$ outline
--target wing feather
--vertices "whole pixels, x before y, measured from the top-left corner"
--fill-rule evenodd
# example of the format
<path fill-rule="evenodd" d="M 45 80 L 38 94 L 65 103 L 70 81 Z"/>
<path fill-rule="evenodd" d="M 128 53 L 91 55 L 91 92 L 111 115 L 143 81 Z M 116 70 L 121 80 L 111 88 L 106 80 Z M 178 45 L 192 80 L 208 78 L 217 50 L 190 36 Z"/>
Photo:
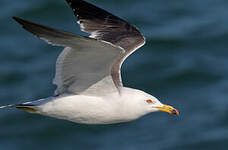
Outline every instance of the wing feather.
<path fill-rule="evenodd" d="M 139 47 L 139 45 L 143 45 L 145 42 L 143 35 L 139 32 L 137 28 L 118 17 L 117 17 L 110 13 L 102 9 L 83 0 L 66 0 L 72 9 L 74 13 L 77 18 L 79 25 L 80 23 L 81 30 L 85 32 L 90 33 L 92 38 L 99 39 L 109 42 L 115 45 L 117 45 L 123 48 L 127 51 L 132 50 Z"/>
<path fill-rule="evenodd" d="M 80 25 L 82 31 L 86 32 L 91 34 L 90 37 L 93 38 L 106 41 L 118 46 L 122 47 L 126 52 L 125 52 L 117 63 L 113 65 L 112 72 L 112 76 L 115 83 L 116 87 L 122 86 L 122 82 L 121 75 L 120 71 L 122 64 L 126 58 L 136 50 L 145 44 L 145 39 L 144 37 L 138 30 L 135 26 L 131 25 L 122 19 L 102 9 L 83 0 L 66 0 L 72 9 L 78 21 L 77 21 Z"/>
<path fill-rule="evenodd" d="M 66 0 L 73 10 L 78 20 L 82 31 L 92 34 L 88 37 L 85 37 L 62 31 L 51 28 L 28 21 L 15 17 L 13 18 L 24 27 L 23 28 L 49 43 L 49 44 L 66 47 L 65 48 L 58 58 L 56 65 L 56 74 L 53 83 L 57 85 L 56 94 L 61 94 L 65 92 L 71 92 L 77 94 L 84 93 L 88 94 L 89 93 L 104 94 L 104 86 L 108 91 L 119 90 L 122 85 L 122 81 L 120 72 L 122 64 L 126 58 L 136 50 L 145 44 L 145 39 L 141 33 L 139 32 L 137 28 L 116 16 L 83 0 Z"/>
<path fill-rule="evenodd" d="M 70 93 L 79 94 L 83 93 L 84 94 L 90 95 L 94 94 L 99 95 L 105 94 L 108 92 L 118 91 L 112 80 L 108 80 L 111 75 L 111 71 L 112 65 L 123 55 L 121 54 L 125 51 L 121 48 L 106 42 L 69 33 L 54 29 L 15 17 L 13 18 L 22 25 L 24 29 L 34 34 L 40 38 L 43 39 L 49 43 L 56 45 L 64 46 L 65 48 L 60 55 L 57 60 L 56 65 L 56 74 L 53 83 L 57 85 L 57 89 L 55 93 L 57 95 L 68 92 Z M 99 83 L 100 86 L 104 83 L 110 83 L 105 85 L 106 88 L 98 88 L 98 86 L 93 86 Z M 103 91 L 106 90 L 106 93 Z"/>

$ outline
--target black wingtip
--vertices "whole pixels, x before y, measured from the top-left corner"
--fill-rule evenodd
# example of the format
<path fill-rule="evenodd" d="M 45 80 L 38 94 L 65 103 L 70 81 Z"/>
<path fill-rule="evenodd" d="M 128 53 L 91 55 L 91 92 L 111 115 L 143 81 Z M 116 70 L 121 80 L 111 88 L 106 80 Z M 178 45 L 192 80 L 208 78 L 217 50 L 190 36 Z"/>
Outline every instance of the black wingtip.
<path fill-rule="evenodd" d="M 15 21 L 18 17 L 15 16 L 12 17 Z"/>
<path fill-rule="evenodd" d="M 16 21 L 19 22 L 23 19 L 20 18 L 15 16 L 11 17 Z"/>
<path fill-rule="evenodd" d="M 15 16 L 12 17 L 12 18 L 21 25 L 22 25 L 23 28 L 28 31 L 34 33 L 34 31 L 37 27 L 41 28 L 45 28 L 45 26 L 34 23 L 23 19 Z"/>
<path fill-rule="evenodd" d="M 17 22 L 22 25 L 23 25 L 27 22 L 29 22 L 25 20 L 15 16 L 11 17 Z"/>

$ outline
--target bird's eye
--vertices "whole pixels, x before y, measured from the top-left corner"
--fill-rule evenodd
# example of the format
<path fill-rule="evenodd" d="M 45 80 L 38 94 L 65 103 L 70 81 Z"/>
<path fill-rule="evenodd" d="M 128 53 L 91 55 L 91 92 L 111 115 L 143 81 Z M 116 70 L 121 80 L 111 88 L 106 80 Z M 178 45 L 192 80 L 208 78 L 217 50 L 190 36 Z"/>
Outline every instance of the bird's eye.
<path fill-rule="evenodd" d="M 153 103 L 153 101 L 149 99 L 150 100 L 146 100 L 146 102 L 150 104 L 151 103 Z"/>

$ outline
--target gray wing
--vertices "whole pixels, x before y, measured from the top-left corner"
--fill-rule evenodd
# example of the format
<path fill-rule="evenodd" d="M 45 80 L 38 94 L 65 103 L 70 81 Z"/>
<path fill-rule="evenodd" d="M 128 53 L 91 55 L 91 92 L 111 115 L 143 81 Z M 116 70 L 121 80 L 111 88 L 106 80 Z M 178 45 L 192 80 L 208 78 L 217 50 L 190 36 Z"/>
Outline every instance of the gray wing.
<path fill-rule="evenodd" d="M 56 95 L 58 95 L 67 92 L 78 94 L 83 93 L 89 95 L 101 95 L 107 92 L 112 92 L 118 91 L 111 78 L 111 72 L 112 64 L 118 61 L 124 51 L 122 48 L 118 47 L 106 42 L 69 33 L 50 28 L 45 26 L 34 23 L 15 17 L 13 18 L 22 25 L 24 29 L 32 33 L 51 44 L 66 47 L 62 52 L 58 58 L 56 65 L 56 73 L 55 78 L 53 83 L 57 85 Z"/>
<path fill-rule="evenodd" d="M 112 77 L 117 87 L 122 85 L 120 70 L 122 64 L 125 59 L 132 53 L 139 48 L 145 44 L 145 39 L 141 33 L 137 30 L 137 28 L 131 25 L 122 19 L 119 18 L 106 11 L 91 4 L 85 1 L 81 0 L 66 0 L 72 9 L 74 13 L 77 18 L 80 25 L 82 31 L 86 32 L 91 34 L 90 37 L 97 39 L 106 41 L 118 46 L 122 47 L 126 52 L 122 56 L 118 62 L 114 65 L 113 64 L 112 73 Z"/>

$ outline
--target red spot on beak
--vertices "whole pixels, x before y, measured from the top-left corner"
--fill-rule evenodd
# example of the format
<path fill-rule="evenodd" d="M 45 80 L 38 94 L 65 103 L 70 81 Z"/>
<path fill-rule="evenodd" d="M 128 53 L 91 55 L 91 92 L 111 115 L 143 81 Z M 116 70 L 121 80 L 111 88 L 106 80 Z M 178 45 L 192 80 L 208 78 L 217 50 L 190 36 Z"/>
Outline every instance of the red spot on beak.
<path fill-rule="evenodd" d="M 173 109 L 172 111 L 171 109 L 171 114 L 178 115 L 179 115 L 179 111 L 177 109 Z"/>

